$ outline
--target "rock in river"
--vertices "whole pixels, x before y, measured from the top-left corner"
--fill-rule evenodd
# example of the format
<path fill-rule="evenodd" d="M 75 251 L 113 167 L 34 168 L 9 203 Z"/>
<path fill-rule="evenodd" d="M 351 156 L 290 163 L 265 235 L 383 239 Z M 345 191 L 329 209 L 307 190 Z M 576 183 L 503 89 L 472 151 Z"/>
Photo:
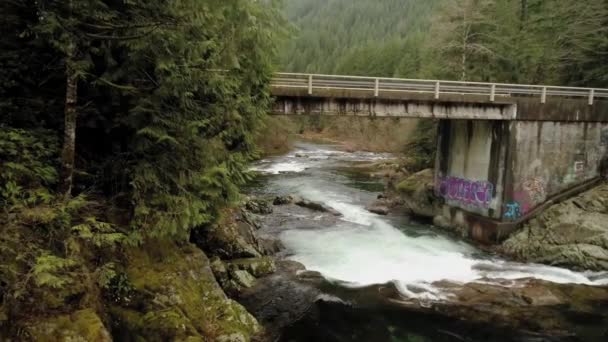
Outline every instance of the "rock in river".
<path fill-rule="evenodd" d="M 365 208 L 370 212 L 373 213 L 380 215 L 388 215 L 390 211 L 389 207 L 381 204 L 375 203 Z"/>
<path fill-rule="evenodd" d="M 271 205 L 268 201 L 261 199 L 253 199 L 248 201 L 247 201 L 245 205 L 245 209 L 250 212 L 255 214 L 266 215 L 270 214 L 274 211 Z"/>
<path fill-rule="evenodd" d="M 304 199 L 298 199 L 295 203 L 296 205 L 315 211 L 329 213 L 335 216 L 342 216 L 342 214 L 336 210 L 321 203 L 311 201 Z"/>

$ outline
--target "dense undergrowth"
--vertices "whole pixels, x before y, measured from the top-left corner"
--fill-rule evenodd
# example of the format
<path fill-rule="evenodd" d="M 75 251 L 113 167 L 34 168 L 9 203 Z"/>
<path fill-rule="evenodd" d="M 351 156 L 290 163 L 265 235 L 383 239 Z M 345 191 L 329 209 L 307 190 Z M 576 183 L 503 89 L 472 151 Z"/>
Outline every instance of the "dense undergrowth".
<path fill-rule="evenodd" d="M 0 337 L 32 338 L 24 328 L 36 316 L 59 315 L 90 307 L 108 321 L 106 306 L 131 302 L 132 286 L 126 271 L 133 249 L 154 240 L 180 245 L 187 244 L 192 230 L 203 229 L 218 220 L 221 210 L 238 200 L 239 186 L 248 179 L 247 163 L 258 154 L 253 141 L 270 103 L 268 84 L 281 20 L 273 4 L 244 1 L 191 0 L 175 2 L 93 0 L 89 1 L 27 1 L 1 2 L 3 34 L 0 49 Z"/>

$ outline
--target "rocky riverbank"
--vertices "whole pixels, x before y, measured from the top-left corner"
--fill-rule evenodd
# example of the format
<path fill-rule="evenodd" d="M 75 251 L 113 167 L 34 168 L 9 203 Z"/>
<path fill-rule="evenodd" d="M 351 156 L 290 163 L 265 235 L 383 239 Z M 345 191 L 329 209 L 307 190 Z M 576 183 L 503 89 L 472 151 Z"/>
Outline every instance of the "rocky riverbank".
<path fill-rule="evenodd" d="M 306 341 L 323 338 L 341 329 L 347 329 L 352 334 L 354 342 L 373 339 L 387 340 L 400 334 L 411 337 L 418 333 L 421 341 L 427 341 L 427 337 L 480 340 L 485 339 L 509 341 L 525 339 L 552 340 L 556 341 L 577 340 L 598 341 L 608 336 L 604 324 L 608 324 L 608 287 L 560 284 L 535 279 L 505 280 L 501 283 L 479 281 L 468 283 L 440 281 L 431 284 L 433 297 L 417 295 L 429 291 L 429 287 L 410 287 L 400 290 L 390 283 L 365 287 L 349 288 L 325 279 L 317 272 L 308 271 L 299 263 L 283 259 L 286 254 L 278 253 L 277 272 L 261 277 L 251 286 L 240 290 L 236 298 L 266 327 L 262 340 Z M 331 212 L 300 206 L 296 204 L 303 199 L 296 196 L 279 196 L 274 199 L 256 200 L 257 205 L 252 207 L 272 208 L 258 218 L 263 222 L 262 235 L 271 236 L 282 230 L 281 225 L 304 214 L 321 213 L 320 221 L 335 222 L 336 218 Z M 429 321 L 440 321 L 449 328 L 441 332 L 426 331 L 424 327 L 408 325 L 402 318 L 411 316 L 423 317 Z M 351 322 L 362 319 L 379 320 L 371 325 L 380 330 L 362 329 Z M 492 272 L 492 265 L 478 266 Z M 340 320 L 350 320 L 341 322 L 349 327 L 339 327 Z M 510 266 L 505 266 L 500 272 L 508 272 Z M 514 264 L 512 271 L 517 272 L 519 266 Z M 331 319 L 326 316 L 335 314 L 335 318 Z M 405 297 L 404 291 L 413 294 Z M 408 334 L 400 332 L 403 328 Z"/>
<path fill-rule="evenodd" d="M 608 271 L 608 182 L 599 186 L 566 201 L 552 206 L 536 218 L 525 224 L 523 228 L 506 241 L 502 246 L 501 251 L 519 260 L 561 266 L 581 270 Z"/>
<path fill-rule="evenodd" d="M 553 205 L 538 217 L 525 224 L 522 228 L 496 249 L 496 251 L 523 262 L 531 262 L 564 267 L 579 270 L 608 271 L 608 183 L 604 182 L 597 187 L 564 202 Z M 410 175 L 395 172 L 386 178 L 387 189 L 383 195 L 368 207 L 371 212 L 386 213 L 397 211 L 404 212 L 414 217 L 432 221 L 435 226 L 446 229 L 463 237 L 467 237 L 468 229 L 452 225 L 443 218 L 441 206 L 442 200 L 435 195 L 433 173 L 430 168 Z"/>

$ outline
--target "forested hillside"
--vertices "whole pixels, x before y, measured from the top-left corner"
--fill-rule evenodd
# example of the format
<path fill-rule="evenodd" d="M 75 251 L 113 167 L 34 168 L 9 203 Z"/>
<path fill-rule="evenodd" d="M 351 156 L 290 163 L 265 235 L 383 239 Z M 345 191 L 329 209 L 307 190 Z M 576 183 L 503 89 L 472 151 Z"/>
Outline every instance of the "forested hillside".
<path fill-rule="evenodd" d="M 290 71 L 465 80 L 599 86 L 608 86 L 608 0 L 441 0 L 425 1 L 403 0 L 372 1 L 360 0 L 290 0 L 285 7 L 285 12 L 296 28 L 295 37 L 283 52 L 283 69 Z"/>
<path fill-rule="evenodd" d="M 372 74 L 388 76 L 408 73 L 411 69 L 410 63 L 411 55 L 415 55 L 423 33 L 428 30 L 429 20 L 439 0 L 418 1 L 414 0 L 387 0 L 379 1 L 357 0 L 287 0 L 285 6 L 286 17 L 296 26 L 295 36 L 291 39 L 283 52 L 283 61 L 286 70 L 298 72 Z"/>

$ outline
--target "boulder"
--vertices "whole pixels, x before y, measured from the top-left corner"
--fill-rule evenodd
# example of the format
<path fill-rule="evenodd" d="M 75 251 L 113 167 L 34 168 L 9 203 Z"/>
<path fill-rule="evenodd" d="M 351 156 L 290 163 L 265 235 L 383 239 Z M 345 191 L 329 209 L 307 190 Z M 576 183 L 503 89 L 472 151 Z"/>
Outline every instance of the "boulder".
<path fill-rule="evenodd" d="M 79 341 L 106 342 L 112 341 L 112 337 L 95 311 L 91 309 L 84 309 L 71 314 L 61 315 L 55 315 L 48 318 L 36 319 L 30 322 L 25 325 L 25 331 L 32 341 L 48 342 L 61 341 Z"/>
<path fill-rule="evenodd" d="M 227 262 L 229 268 L 233 267 L 239 270 L 243 270 L 248 272 L 255 277 L 259 277 L 274 273 L 276 270 L 276 266 L 274 260 L 270 257 L 263 257 L 259 258 L 253 258 L 232 260 Z"/>
<path fill-rule="evenodd" d="M 522 261 L 541 263 L 572 268 L 580 270 L 592 270 L 597 271 L 608 270 L 608 184 L 604 184 L 598 187 L 564 202 L 552 206 L 538 217 L 524 225 L 523 229 L 510 237 L 501 247 L 504 252 Z"/>
<path fill-rule="evenodd" d="M 311 201 L 304 199 L 299 199 L 294 203 L 298 206 L 309 209 L 315 211 L 327 213 L 331 214 L 335 216 L 342 216 L 342 214 L 336 210 L 321 203 Z"/>
<path fill-rule="evenodd" d="M 236 269 L 232 269 L 230 272 L 231 278 L 231 280 L 235 282 L 239 287 L 250 288 L 255 284 L 255 277 L 252 276 L 248 271 Z"/>
<path fill-rule="evenodd" d="M 411 175 L 401 181 L 396 185 L 396 189 L 403 204 L 410 213 L 416 216 L 432 218 L 440 213 L 440 205 L 442 201 L 435 195 L 434 186 L 434 173 L 432 169 L 427 169 Z"/>
<path fill-rule="evenodd" d="M 286 195 L 284 196 L 278 196 L 273 200 L 273 204 L 277 206 L 282 205 L 292 204 L 294 202 L 295 198 L 295 197 L 290 195 Z"/>
<path fill-rule="evenodd" d="M 200 247 L 212 256 L 216 256 L 224 260 L 236 259 L 241 258 L 259 257 L 267 253 L 259 240 L 256 233 L 260 226 L 252 214 L 237 208 L 233 208 L 224 211 L 220 220 L 215 224 L 197 229 L 192 234 L 193 241 Z"/>
<path fill-rule="evenodd" d="M 271 205 L 268 201 L 261 199 L 253 199 L 248 201 L 245 204 L 245 209 L 250 212 L 255 214 L 264 215 L 270 214 L 274 211 Z"/>
<path fill-rule="evenodd" d="M 194 245 L 188 244 L 180 247 L 169 241 L 148 241 L 144 246 L 127 251 L 129 263 L 126 272 L 133 295 L 131 303 L 112 306 L 109 310 L 112 320 L 116 325 L 112 330 L 116 340 L 137 341 L 250 341 L 252 337 L 261 331 L 261 327 L 255 318 L 244 309 L 241 305 L 227 297 L 218 284 L 211 269 L 212 265 L 204 253 Z M 214 259 L 214 269 L 221 267 Z"/>
<path fill-rule="evenodd" d="M 365 208 L 370 212 L 373 213 L 380 215 L 388 215 L 390 211 L 389 207 L 385 205 L 377 204 L 373 204 Z"/>

